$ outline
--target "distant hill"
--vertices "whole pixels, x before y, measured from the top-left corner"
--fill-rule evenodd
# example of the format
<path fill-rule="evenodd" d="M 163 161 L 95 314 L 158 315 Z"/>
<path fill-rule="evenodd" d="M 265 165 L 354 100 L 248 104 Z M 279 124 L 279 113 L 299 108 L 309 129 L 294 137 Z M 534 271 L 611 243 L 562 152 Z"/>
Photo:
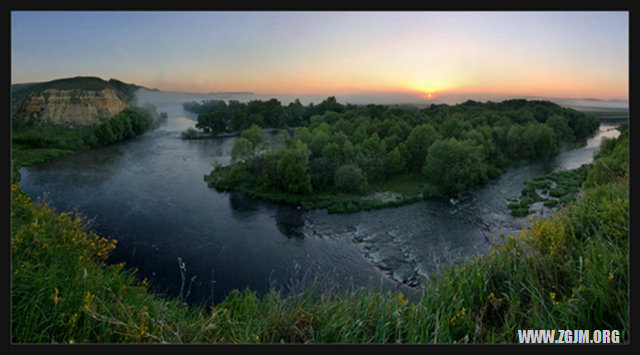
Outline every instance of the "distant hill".
<path fill-rule="evenodd" d="M 78 76 L 78 77 L 57 79 L 53 81 L 15 84 L 11 85 L 12 97 L 13 100 L 24 98 L 28 93 L 39 94 L 47 89 L 62 90 L 77 90 L 98 91 L 110 88 L 114 89 L 122 99 L 129 102 L 133 100 L 136 90 L 144 87 L 138 85 L 125 83 L 116 79 L 111 79 L 106 81 L 98 77 L 84 76 Z"/>
<path fill-rule="evenodd" d="M 66 125 L 88 125 L 108 119 L 133 103 L 136 91 L 143 87 L 133 84 L 128 84 L 115 79 L 111 79 L 107 81 L 97 77 L 85 76 L 59 79 L 45 82 L 15 84 L 11 86 L 12 106 L 12 119 L 14 123 L 21 123 L 30 122 L 35 123 L 48 122 Z"/>

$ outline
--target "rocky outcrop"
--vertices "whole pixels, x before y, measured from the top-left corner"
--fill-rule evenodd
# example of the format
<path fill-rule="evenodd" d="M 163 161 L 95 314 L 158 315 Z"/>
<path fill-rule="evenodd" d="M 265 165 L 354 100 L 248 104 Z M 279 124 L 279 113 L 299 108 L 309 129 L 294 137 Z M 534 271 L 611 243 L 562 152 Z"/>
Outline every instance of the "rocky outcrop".
<path fill-rule="evenodd" d="M 70 126 L 83 126 L 103 122 L 131 105 L 123 100 L 113 88 L 108 87 L 98 90 L 70 89 L 65 90 L 55 89 L 48 89 L 37 92 L 31 92 L 14 104 L 13 111 L 14 118 L 26 122 L 32 121 L 65 125 Z"/>

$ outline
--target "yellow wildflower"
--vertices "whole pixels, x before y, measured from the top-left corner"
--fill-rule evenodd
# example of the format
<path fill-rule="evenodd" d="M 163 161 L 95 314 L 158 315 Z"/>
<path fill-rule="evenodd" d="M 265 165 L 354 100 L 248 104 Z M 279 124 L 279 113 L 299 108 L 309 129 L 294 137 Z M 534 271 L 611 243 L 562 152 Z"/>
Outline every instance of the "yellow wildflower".
<path fill-rule="evenodd" d="M 54 304 L 55 304 L 59 303 L 62 299 L 63 298 L 59 297 L 59 291 L 57 287 L 55 289 L 54 287 L 54 292 L 51 296 L 50 298 L 53 300 Z"/>

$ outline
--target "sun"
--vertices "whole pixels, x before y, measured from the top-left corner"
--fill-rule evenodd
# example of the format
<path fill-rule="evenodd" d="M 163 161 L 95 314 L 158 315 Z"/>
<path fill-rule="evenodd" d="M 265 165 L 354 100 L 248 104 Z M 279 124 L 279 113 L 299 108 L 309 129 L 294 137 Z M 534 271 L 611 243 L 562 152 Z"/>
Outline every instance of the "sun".
<path fill-rule="evenodd" d="M 415 88 L 414 89 L 421 98 L 425 100 L 435 100 L 438 95 L 439 90 L 432 85 L 426 86 L 428 85 L 417 85 L 413 87 Z"/>
<path fill-rule="evenodd" d="M 431 100 L 435 98 L 436 96 L 435 92 L 431 91 L 423 91 L 423 93 L 421 95 L 422 98 L 427 100 Z"/>

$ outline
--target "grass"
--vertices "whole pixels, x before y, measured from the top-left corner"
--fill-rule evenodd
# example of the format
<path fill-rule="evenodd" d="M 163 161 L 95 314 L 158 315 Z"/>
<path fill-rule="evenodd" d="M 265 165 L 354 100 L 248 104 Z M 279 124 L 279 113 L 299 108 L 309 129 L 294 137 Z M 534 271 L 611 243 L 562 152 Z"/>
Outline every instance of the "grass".
<path fill-rule="evenodd" d="M 380 343 L 517 343 L 517 329 L 618 329 L 622 343 L 629 341 L 628 294 L 628 183 L 618 182 L 586 190 L 584 196 L 549 219 L 532 219 L 532 224 L 518 235 L 497 239 L 490 254 L 474 258 L 433 276 L 418 299 L 410 300 L 400 293 L 382 293 L 363 288 L 351 291 L 321 292 L 309 289 L 284 295 L 273 291 L 261 297 L 249 289 L 232 291 L 221 303 L 209 306 L 185 305 L 181 301 L 153 293 L 147 280 L 139 280 L 133 271 L 121 265 L 108 265 L 106 256 L 117 245 L 113 239 L 100 237 L 83 228 L 83 216 L 57 212 L 43 204 L 34 203 L 14 184 L 12 188 L 12 341 L 18 343 Z"/>
<path fill-rule="evenodd" d="M 310 193 L 288 193 L 280 191 L 263 190 L 253 182 L 243 182 L 235 178 L 231 179 L 229 174 L 233 174 L 233 166 L 219 167 L 204 177 L 209 187 L 213 187 L 220 191 L 240 191 L 250 196 L 278 203 L 284 203 L 299 206 L 305 210 L 320 209 L 326 209 L 330 213 L 347 213 L 398 206 L 422 200 L 425 183 L 424 178 L 420 174 L 410 173 L 392 177 L 384 181 L 374 183 L 369 185 L 366 194 L 347 193 L 333 189 L 317 191 Z"/>
<path fill-rule="evenodd" d="M 87 127 L 71 128 L 49 124 L 38 126 L 32 126 L 20 125 L 12 127 L 12 140 L 11 149 L 13 169 L 14 181 L 19 181 L 19 176 L 18 171 L 20 167 L 40 163 L 73 153 L 73 152 L 90 148 L 86 141 L 92 134 L 92 127 Z"/>
<path fill-rule="evenodd" d="M 112 237 L 96 235 L 86 227 L 86 220 L 80 213 L 61 213 L 45 204 L 32 201 L 15 182 L 11 187 L 11 343 L 212 343 L 235 344 L 268 343 L 375 344 L 398 343 L 517 343 L 517 329 L 619 329 L 621 343 L 629 343 L 629 181 L 627 167 L 615 174 L 602 174 L 578 197 L 549 219 L 530 219 L 531 225 L 516 236 L 497 236 L 489 254 L 472 258 L 432 276 L 416 299 L 409 299 L 399 292 L 382 293 L 365 288 L 346 291 L 291 290 L 287 295 L 272 291 L 261 297 L 249 289 L 232 291 L 221 303 L 209 305 L 187 305 L 178 297 L 172 298 L 152 292 L 152 282 L 138 277 L 135 270 L 123 264 L 110 264 L 108 258 L 118 243 Z M 530 185 L 550 189 L 545 181 L 533 179 Z M 407 176 L 405 189 L 409 189 L 411 178 Z M 403 192 L 401 183 L 390 183 Z"/>

